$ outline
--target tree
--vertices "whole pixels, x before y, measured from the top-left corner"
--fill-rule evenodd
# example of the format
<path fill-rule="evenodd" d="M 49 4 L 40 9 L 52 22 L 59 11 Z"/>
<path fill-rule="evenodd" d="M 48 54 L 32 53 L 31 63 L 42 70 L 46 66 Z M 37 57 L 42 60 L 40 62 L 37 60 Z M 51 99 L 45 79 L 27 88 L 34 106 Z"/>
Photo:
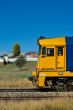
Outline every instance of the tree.
<path fill-rule="evenodd" d="M 22 70 L 22 66 L 25 66 L 23 65 L 27 62 L 26 61 L 23 55 L 20 55 L 17 60 L 16 63 L 17 66 L 21 68 L 19 69 Z"/>
<path fill-rule="evenodd" d="M 13 48 L 13 52 L 14 56 L 18 56 L 20 53 L 20 45 L 17 43 L 16 43 Z"/>

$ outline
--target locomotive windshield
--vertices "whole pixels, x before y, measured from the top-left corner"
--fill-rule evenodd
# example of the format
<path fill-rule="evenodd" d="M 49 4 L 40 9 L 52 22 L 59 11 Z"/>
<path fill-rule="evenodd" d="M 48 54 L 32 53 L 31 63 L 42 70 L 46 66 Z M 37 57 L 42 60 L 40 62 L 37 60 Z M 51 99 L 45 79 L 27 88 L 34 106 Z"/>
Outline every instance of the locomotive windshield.
<path fill-rule="evenodd" d="M 46 55 L 46 47 L 43 47 L 42 50 L 42 55 Z"/>
<path fill-rule="evenodd" d="M 54 56 L 54 48 L 47 48 L 47 56 Z"/>
<path fill-rule="evenodd" d="M 42 54 L 41 53 L 42 46 L 40 44 L 39 46 L 39 50 L 38 55 Z"/>
<path fill-rule="evenodd" d="M 39 55 L 48 56 L 54 56 L 54 48 L 50 48 L 42 47 L 40 44 L 39 46 Z"/>
<path fill-rule="evenodd" d="M 41 47 L 43 46 L 39 45 L 39 53 L 37 54 L 41 55 L 39 54 L 46 55 L 46 47 Z"/>

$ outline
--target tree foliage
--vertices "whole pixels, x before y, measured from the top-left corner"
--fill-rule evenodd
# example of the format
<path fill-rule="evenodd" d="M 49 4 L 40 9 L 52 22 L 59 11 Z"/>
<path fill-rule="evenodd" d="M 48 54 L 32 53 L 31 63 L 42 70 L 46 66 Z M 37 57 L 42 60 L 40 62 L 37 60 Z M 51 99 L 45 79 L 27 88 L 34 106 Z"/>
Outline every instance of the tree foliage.
<path fill-rule="evenodd" d="M 13 52 L 14 56 L 18 56 L 20 53 L 20 45 L 17 43 L 16 43 L 13 48 Z"/>
<path fill-rule="evenodd" d="M 26 61 L 23 55 L 20 55 L 17 60 L 16 63 L 16 64 L 20 69 L 21 71 L 22 69 L 22 68 L 26 62 Z"/>

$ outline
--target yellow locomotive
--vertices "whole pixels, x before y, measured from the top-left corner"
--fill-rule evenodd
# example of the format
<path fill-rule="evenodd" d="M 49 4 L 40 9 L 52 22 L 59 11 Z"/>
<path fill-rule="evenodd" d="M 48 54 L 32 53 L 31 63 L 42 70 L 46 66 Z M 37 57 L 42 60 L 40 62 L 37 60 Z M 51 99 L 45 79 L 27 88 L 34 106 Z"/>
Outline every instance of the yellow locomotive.
<path fill-rule="evenodd" d="M 48 87 L 46 88 L 61 89 L 71 89 L 73 86 L 73 37 L 60 37 L 58 38 L 43 38 L 38 40 L 39 49 L 38 60 L 36 70 L 32 72 L 32 77 L 30 77 L 30 78 L 35 85 L 40 88 L 44 88 Z"/>

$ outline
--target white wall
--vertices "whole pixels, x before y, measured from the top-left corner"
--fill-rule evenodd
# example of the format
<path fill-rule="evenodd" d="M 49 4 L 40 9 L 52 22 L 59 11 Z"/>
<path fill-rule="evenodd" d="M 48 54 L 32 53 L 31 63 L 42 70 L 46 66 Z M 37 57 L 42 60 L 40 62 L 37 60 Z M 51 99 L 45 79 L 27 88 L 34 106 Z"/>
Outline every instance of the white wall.
<path fill-rule="evenodd" d="M 5 58 L 5 59 L 7 63 L 10 62 L 12 63 L 16 61 L 18 59 L 16 58 L 9 58 L 5 57 L 3 58 L 0 58 L 0 63 L 3 63 L 4 62 L 4 58 Z"/>
<path fill-rule="evenodd" d="M 8 63 L 8 56 L 4 56 L 6 62 Z"/>
<path fill-rule="evenodd" d="M 12 63 L 16 61 L 18 59 L 16 58 L 8 58 L 8 62 L 12 62 Z"/>
<path fill-rule="evenodd" d="M 27 60 L 25 61 L 38 61 L 38 60 L 37 56 L 36 58 L 30 57 L 30 55 L 27 55 L 25 59 Z M 5 58 L 6 62 L 11 62 L 12 63 L 16 61 L 18 59 L 16 58 Z M 3 63 L 4 62 L 4 58 L 0 58 L 0 62 Z"/>
<path fill-rule="evenodd" d="M 4 62 L 3 58 L 0 58 L 0 63 L 3 63 Z"/>
<path fill-rule="evenodd" d="M 26 57 L 26 61 L 38 61 L 38 58 L 37 57 L 35 58 L 29 56 L 31 55 L 27 55 Z"/>

